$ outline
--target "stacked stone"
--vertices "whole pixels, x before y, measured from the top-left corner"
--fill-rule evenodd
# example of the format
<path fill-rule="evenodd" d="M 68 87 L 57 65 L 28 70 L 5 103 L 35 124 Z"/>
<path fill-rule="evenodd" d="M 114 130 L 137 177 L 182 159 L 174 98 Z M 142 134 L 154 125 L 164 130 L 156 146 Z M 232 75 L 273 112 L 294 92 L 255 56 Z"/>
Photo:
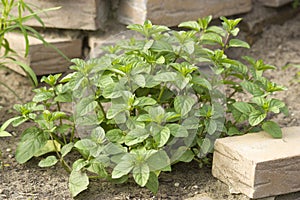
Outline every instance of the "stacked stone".
<path fill-rule="evenodd" d="M 222 16 L 229 16 L 254 12 L 253 5 L 258 3 L 264 6 L 278 7 L 293 1 L 294 0 L 194 0 L 75 0 L 50 0 L 26 0 L 36 12 L 49 8 L 60 7 L 60 9 L 39 13 L 46 29 L 43 33 L 46 40 L 53 45 L 58 46 L 65 55 L 70 58 L 88 56 L 84 53 L 83 42 L 90 50 L 89 57 L 96 57 L 101 55 L 101 46 L 108 44 L 112 44 L 116 41 L 132 35 L 127 33 L 123 34 L 126 29 L 126 25 L 134 23 L 142 24 L 146 19 L 151 20 L 153 24 L 162 24 L 170 27 L 177 26 L 180 22 L 192 20 L 196 20 L 200 17 L 211 15 L 215 18 Z M 65 71 L 70 64 L 68 61 L 55 62 L 54 58 L 62 58 L 54 49 L 44 47 L 41 42 L 32 39 L 31 48 L 29 56 L 25 59 L 27 63 L 31 65 L 35 72 L 39 75 Z M 14 45 L 13 48 L 20 52 L 24 51 L 24 43 L 20 36 L 11 35 L 10 39 Z M 29 20 L 24 24 L 35 27 L 42 27 L 36 20 Z M 257 25 L 249 24 L 250 28 Z"/>

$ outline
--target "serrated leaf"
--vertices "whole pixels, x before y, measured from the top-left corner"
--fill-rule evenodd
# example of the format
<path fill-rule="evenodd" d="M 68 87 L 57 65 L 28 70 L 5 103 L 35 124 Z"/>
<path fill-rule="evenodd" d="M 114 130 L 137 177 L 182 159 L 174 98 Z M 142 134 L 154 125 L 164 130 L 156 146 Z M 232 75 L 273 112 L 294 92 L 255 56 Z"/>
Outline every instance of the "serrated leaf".
<path fill-rule="evenodd" d="M 148 165 L 145 163 L 134 167 L 132 173 L 133 173 L 133 177 L 136 183 L 142 187 L 144 187 L 148 181 L 150 173 L 150 171 Z"/>
<path fill-rule="evenodd" d="M 39 167 L 47 167 L 54 166 L 58 161 L 58 159 L 54 156 L 48 156 L 48 157 L 40 161 L 38 164 Z"/>
<path fill-rule="evenodd" d="M 246 115 L 248 115 L 253 111 L 256 109 L 250 104 L 246 102 L 236 102 L 232 104 L 234 108 L 241 112 L 242 113 Z"/>
<path fill-rule="evenodd" d="M 130 131 L 125 137 L 125 144 L 129 146 L 131 146 L 142 142 L 146 139 L 148 138 L 149 134 L 150 133 L 146 132 L 148 131 L 142 128 L 138 127 L 137 128 Z"/>
<path fill-rule="evenodd" d="M 112 172 L 112 178 L 114 179 L 121 178 L 123 176 L 128 175 L 126 174 L 130 173 L 134 166 L 134 162 L 133 164 L 132 160 L 123 160 L 117 164 L 114 168 Z"/>
<path fill-rule="evenodd" d="M 249 122 L 251 126 L 255 126 L 262 122 L 266 117 L 268 115 L 265 113 L 263 113 L 257 110 L 256 110 L 252 112 L 251 112 L 249 116 Z"/>
<path fill-rule="evenodd" d="M 73 197 L 77 196 L 78 194 L 87 189 L 87 187 L 89 184 L 89 179 L 86 173 L 85 173 L 81 171 L 72 171 L 69 178 L 69 189 Z"/>
<path fill-rule="evenodd" d="M 255 96 L 262 96 L 264 93 L 259 86 L 251 82 L 247 81 L 244 81 L 241 83 L 240 84 L 243 88 L 244 89 L 250 93 Z"/>
<path fill-rule="evenodd" d="M 36 127 L 30 127 L 23 132 L 21 139 L 16 150 L 16 160 L 21 164 L 26 162 L 34 156 L 39 150 L 45 146 L 48 140 L 49 136 L 49 134 L 44 132 L 40 129 Z"/>
<path fill-rule="evenodd" d="M 263 130 L 267 132 L 269 134 L 274 138 L 282 138 L 282 131 L 279 125 L 275 122 L 271 121 L 266 121 L 268 122 L 264 122 L 262 126 Z"/>
<path fill-rule="evenodd" d="M 107 119 L 112 119 L 118 115 L 119 114 L 125 111 L 127 107 L 127 105 L 125 104 L 112 104 L 112 105 L 108 110 L 106 114 Z"/>
<path fill-rule="evenodd" d="M 163 127 L 163 128 L 158 134 L 154 136 L 155 141 L 158 143 L 158 147 L 163 147 L 168 141 L 170 137 L 170 131 L 168 127 Z"/>
<path fill-rule="evenodd" d="M 90 97 L 86 97 L 80 100 L 81 101 L 76 104 L 76 115 L 81 116 L 83 116 L 92 111 L 94 111 L 94 110 L 98 104 L 95 100 L 93 96 L 88 96 Z"/>
<path fill-rule="evenodd" d="M 181 114 L 182 117 L 186 117 L 190 111 L 191 111 L 193 107 L 196 102 L 194 98 L 190 96 L 184 95 L 186 96 L 176 96 L 175 100 L 174 101 L 174 108 L 176 112 Z"/>
<path fill-rule="evenodd" d="M 250 46 L 247 42 L 237 39 L 231 39 L 229 42 L 229 47 L 237 47 L 248 48 L 249 50 Z"/>

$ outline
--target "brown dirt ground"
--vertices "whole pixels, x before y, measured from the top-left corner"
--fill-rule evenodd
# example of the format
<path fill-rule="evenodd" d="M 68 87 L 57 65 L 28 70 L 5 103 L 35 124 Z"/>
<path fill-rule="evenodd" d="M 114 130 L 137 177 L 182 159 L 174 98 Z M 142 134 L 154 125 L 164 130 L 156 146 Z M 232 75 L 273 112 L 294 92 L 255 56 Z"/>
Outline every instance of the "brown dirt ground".
<path fill-rule="evenodd" d="M 199 168 L 196 163 L 190 163 L 188 164 L 178 164 L 174 166 L 172 173 L 163 173 L 160 179 L 160 188 L 158 194 L 154 195 L 144 188 L 140 188 L 131 182 L 121 185 L 115 185 L 107 182 L 91 181 L 90 185 L 88 190 L 80 194 L 76 199 L 184 199 L 195 196 L 199 198 L 204 195 L 208 196 L 216 200 L 221 200 L 225 199 L 232 200 L 247 200 L 247 196 L 230 194 L 227 186 L 216 179 L 211 174 L 210 167 Z M 262 58 L 266 63 L 273 64 L 279 68 L 275 71 L 267 75 L 278 83 L 287 86 L 288 90 L 284 92 L 276 94 L 277 98 L 284 100 L 288 106 L 290 111 L 290 116 L 286 117 L 283 116 L 275 117 L 282 127 L 300 125 L 300 84 L 294 81 L 296 70 L 292 65 L 300 65 L 300 13 L 296 17 L 288 21 L 282 25 L 272 25 L 265 28 L 263 33 L 253 45 L 251 50 L 247 51 L 238 51 L 234 54 L 239 55 L 246 53 L 256 58 Z M 68 175 L 60 166 L 56 166 L 46 169 L 37 167 L 38 159 L 33 159 L 28 163 L 21 165 L 16 162 L 14 158 L 15 147 L 22 129 L 9 129 L 14 132 L 14 137 L 4 138 L 0 138 L 0 150 L 3 151 L 3 161 L 5 165 L 4 169 L 0 171 L 0 200 L 8 199 L 12 200 L 19 199 L 71 199 L 67 184 Z M 15 73 L 7 72 L 0 70 L 0 79 L 14 89 L 14 91 L 22 97 L 23 101 L 28 101 L 32 97 L 31 86 L 25 78 Z M 0 111 L 0 123 L 12 116 L 13 116 L 12 105 L 20 101 L 7 90 L 0 85 L 0 104 L 3 108 Z M 300 193 L 296 193 L 275 198 L 278 200 L 293 200 L 300 199 Z"/>

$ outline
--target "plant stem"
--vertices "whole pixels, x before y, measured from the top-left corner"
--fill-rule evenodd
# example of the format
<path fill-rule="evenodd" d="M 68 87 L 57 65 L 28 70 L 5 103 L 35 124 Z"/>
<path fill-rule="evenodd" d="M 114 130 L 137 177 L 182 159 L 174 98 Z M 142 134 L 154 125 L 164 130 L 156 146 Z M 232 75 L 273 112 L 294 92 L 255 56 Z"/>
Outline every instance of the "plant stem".
<path fill-rule="evenodd" d="M 160 101 L 164 92 L 166 87 L 166 83 L 164 83 L 164 85 L 161 89 L 158 97 L 157 102 L 160 103 Z"/>
<path fill-rule="evenodd" d="M 51 139 L 54 147 L 55 149 L 55 151 L 64 169 L 69 173 L 71 173 L 72 170 L 70 166 L 66 163 L 61 155 L 58 150 L 58 148 L 55 143 L 56 139 L 54 139 L 53 134 L 50 134 Z"/>

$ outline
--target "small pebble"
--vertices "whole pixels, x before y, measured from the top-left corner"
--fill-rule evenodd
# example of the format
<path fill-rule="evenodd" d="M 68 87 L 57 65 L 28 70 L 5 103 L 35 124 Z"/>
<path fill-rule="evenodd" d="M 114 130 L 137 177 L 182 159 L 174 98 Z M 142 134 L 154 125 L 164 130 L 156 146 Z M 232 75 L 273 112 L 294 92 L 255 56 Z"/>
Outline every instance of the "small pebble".
<path fill-rule="evenodd" d="M 180 183 L 177 182 L 175 183 L 174 184 L 175 187 L 179 187 Z"/>
<path fill-rule="evenodd" d="M 11 152 L 12 151 L 11 148 L 7 148 L 6 151 L 7 152 Z"/>
<path fill-rule="evenodd" d="M 192 189 L 198 189 L 198 185 L 194 185 L 193 187 L 192 185 Z"/>

